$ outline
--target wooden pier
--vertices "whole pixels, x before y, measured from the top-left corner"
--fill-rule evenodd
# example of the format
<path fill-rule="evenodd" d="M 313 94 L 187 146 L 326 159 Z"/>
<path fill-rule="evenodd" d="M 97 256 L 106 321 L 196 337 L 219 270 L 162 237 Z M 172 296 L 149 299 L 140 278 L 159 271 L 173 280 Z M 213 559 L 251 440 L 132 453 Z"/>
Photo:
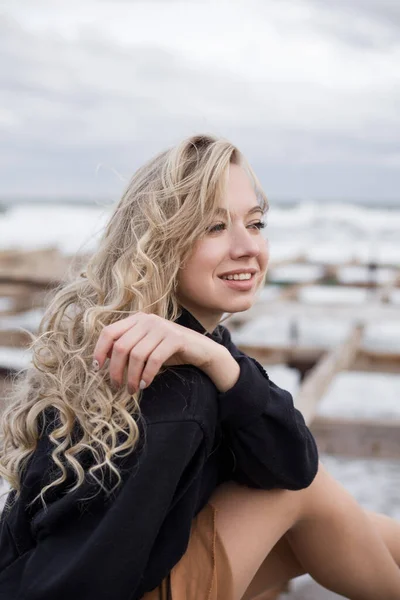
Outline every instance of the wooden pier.
<path fill-rule="evenodd" d="M 278 295 L 273 300 L 258 302 L 247 312 L 235 314 L 224 322 L 234 335 L 244 325 L 267 314 L 279 314 L 283 306 L 290 309 L 292 316 L 291 338 L 283 345 L 252 345 L 238 344 L 239 348 L 262 363 L 268 370 L 268 365 L 284 364 L 299 371 L 301 384 L 294 402 L 303 414 L 315 437 L 320 451 L 330 454 L 353 457 L 390 458 L 400 460 L 400 420 L 371 420 L 325 417 L 317 416 L 318 404 L 336 376 L 344 371 L 400 373 L 400 354 L 396 352 L 377 352 L 362 346 L 366 323 L 370 317 L 368 302 L 362 305 L 332 304 L 302 304 L 300 298 L 303 290 L 312 285 L 329 285 L 333 289 L 352 287 L 371 289 L 375 312 L 378 307 L 382 319 L 400 319 L 400 312 L 393 300 L 393 292 L 400 288 L 400 265 L 368 263 L 364 264 L 354 261 L 335 265 L 312 262 L 300 257 L 270 264 L 271 270 L 290 264 L 301 265 L 318 265 L 322 267 L 320 277 L 313 277 L 305 282 L 286 281 L 280 285 Z M 30 311 L 41 310 L 47 292 L 64 281 L 71 266 L 71 257 L 62 256 L 55 247 L 45 250 L 0 252 L 0 347 L 24 349 L 30 340 L 28 333 L 18 325 L 18 318 Z M 350 318 L 353 323 L 346 338 L 334 348 L 306 346 L 299 341 L 297 319 L 306 311 L 321 315 L 329 312 L 333 319 Z M 367 275 L 365 281 L 340 282 L 340 269 L 349 266 L 363 267 Z M 0 406 L 10 382 L 9 376 L 19 369 L 0 363 Z M 393 276 L 389 282 L 379 283 L 377 273 L 383 267 L 390 269 Z M 280 593 L 289 590 L 287 586 L 263 596 L 263 600 L 278 598 Z M 75 266 L 84 269 L 88 257 L 82 256 Z"/>

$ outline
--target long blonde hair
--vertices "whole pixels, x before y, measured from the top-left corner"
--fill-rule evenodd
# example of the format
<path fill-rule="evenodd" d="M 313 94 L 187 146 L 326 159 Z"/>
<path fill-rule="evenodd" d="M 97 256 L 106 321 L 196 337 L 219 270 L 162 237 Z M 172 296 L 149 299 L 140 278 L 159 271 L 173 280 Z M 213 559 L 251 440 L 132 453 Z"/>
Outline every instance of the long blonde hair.
<path fill-rule="evenodd" d="M 72 469 L 76 481 L 70 492 L 84 483 L 85 473 L 80 453 L 90 451 L 93 460 L 88 472 L 103 488 L 105 470 L 117 476 L 117 486 L 122 480 L 113 459 L 133 451 L 139 440 L 139 429 L 141 389 L 131 396 L 123 385 L 117 393 L 112 391 L 107 367 L 96 373 L 91 368 L 94 346 L 103 327 L 137 311 L 153 313 L 169 320 L 176 320 L 181 313 L 177 296 L 177 278 L 179 269 L 190 255 L 195 242 L 204 235 L 207 225 L 217 218 L 215 211 L 224 193 L 230 163 L 239 164 L 246 170 L 252 181 L 261 206 L 266 212 L 268 203 L 254 172 L 236 147 L 226 140 L 210 135 L 195 135 L 160 153 L 137 170 L 112 213 L 96 251 L 90 259 L 83 274 L 74 273 L 52 293 L 39 327 L 38 335 L 32 335 L 32 365 L 19 374 L 7 399 L 8 406 L 2 418 L 0 434 L 0 475 L 8 481 L 17 498 L 20 492 L 22 472 L 44 432 L 44 415 L 50 410 L 58 416 L 48 437 L 54 446 L 51 456 L 61 474 L 41 489 L 40 498 L 51 487 L 63 483 L 67 477 L 67 467 Z"/>

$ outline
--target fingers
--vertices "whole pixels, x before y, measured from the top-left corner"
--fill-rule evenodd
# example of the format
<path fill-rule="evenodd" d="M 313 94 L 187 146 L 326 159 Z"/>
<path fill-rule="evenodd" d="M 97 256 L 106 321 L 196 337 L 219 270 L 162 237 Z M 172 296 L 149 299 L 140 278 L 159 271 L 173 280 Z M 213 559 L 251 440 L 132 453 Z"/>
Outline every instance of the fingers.
<path fill-rule="evenodd" d="M 169 322 L 157 316 L 138 312 L 131 316 L 103 328 L 95 347 L 93 367 L 96 371 L 102 367 L 107 357 L 110 357 L 109 370 L 111 382 L 116 391 L 123 383 L 125 368 L 127 368 L 127 379 L 128 393 L 133 394 L 140 386 L 142 390 L 151 383 L 163 364 L 174 354 L 182 350 L 182 333 L 172 328 Z"/>
<path fill-rule="evenodd" d="M 132 349 L 129 355 L 129 359 L 127 381 L 128 392 L 132 394 L 139 388 L 141 380 L 143 382 L 142 389 L 150 385 L 164 363 L 174 352 L 174 348 L 166 338 L 160 340 L 156 335 L 147 335 Z"/>
<path fill-rule="evenodd" d="M 137 324 L 125 333 L 114 343 L 109 365 L 109 370 L 111 381 L 115 387 L 122 385 L 125 369 L 129 362 L 135 365 L 131 368 L 136 370 L 140 369 L 140 376 L 143 369 L 144 362 L 147 358 L 147 354 L 143 351 L 149 347 L 148 330 L 145 324 Z M 159 344 L 160 338 L 156 334 L 152 336 L 154 343 Z M 147 340 L 145 344 L 140 344 L 143 339 Z"/>
<path fill-rule="evenodd" d="M 139 317 L 135 314 L 105 327 L 104 327 L 96 344 L 93 354 L 93 368 L 97 370 L 102 368 L 107 357 L 112 355 L 109 353 L 112 352 L 115 341 L 117 340 L 137 322 Z"/>

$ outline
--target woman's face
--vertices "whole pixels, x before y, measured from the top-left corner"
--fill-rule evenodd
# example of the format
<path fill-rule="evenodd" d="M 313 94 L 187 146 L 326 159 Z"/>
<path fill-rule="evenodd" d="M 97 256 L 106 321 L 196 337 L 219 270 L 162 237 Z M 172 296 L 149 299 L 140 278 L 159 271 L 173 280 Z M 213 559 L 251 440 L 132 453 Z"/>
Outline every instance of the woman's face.
<path fill-rule="evenodd" d="M 230 226 L 224 213 L 209 227 L 204 237 L 197 241 L 190 257 L 186 262 L 185 267 L 180 269 L 178 280 L 178 301 L 197 318 L 208 331 L 212 332 L 225 312 L 233 313 L 248 310 L 253 304 L 256 293 L 267 269 L 269 255 L 268 242 L 260 229 L 256 224 L 263 220 L 262 209 L 255 210 L 258 204 L 256 195 L 251 182 L 244 169 L 231 163 L 228 177 L 226 198 L 220 208 L 230 211 L 232 222 Z M 256 270 L 251 279 L 238 285 L 221 279 L 221 275 L 228 271 L 252 268 Z M 253 208 L 254 212 L 248 213 Z"/>

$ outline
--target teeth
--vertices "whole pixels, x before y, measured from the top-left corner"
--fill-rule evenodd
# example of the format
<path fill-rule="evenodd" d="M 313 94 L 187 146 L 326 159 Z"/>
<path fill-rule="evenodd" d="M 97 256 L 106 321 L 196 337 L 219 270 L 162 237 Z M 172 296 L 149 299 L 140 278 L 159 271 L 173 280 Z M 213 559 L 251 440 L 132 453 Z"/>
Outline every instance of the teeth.
<path fill-rule="evenodd" d="M 222 276 L 222 279 L 235 280 L 247 280 L 251 278 L 251 273 L 242 273 L 238 274 L 225 276 Z"/>

